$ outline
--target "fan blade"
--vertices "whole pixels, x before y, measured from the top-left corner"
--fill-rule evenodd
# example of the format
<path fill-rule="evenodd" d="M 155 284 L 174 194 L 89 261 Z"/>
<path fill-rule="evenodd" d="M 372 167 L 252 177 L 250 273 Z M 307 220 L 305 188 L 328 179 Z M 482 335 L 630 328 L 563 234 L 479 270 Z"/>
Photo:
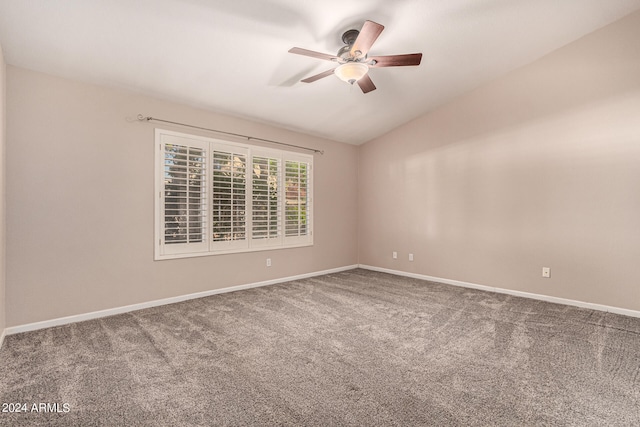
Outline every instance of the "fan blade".
<path fill-rule="evenodd" d="M 318 80 L 333 74 L 335 69 L 331 69 L 326 71 L 310 77 L 309 77 L 302 80 L 300 81 L 306 83 L 311 83 Z"/>
<path fill-rule="evenodd" d="M 422 53 L 417 53 L 413 54 L 396 55 L 386 56 L 374 56 L 367 59 L 369 67 L 373 68 L 380 67 L 405 66 L 415 66 L 421 64 Z M 375 63 L 371 63 L 370 61 L 375 61 Z"/>
<path fill-rule="evenodd" d="M 352 57 L 359 58 L 366 55 L 384 28 L 383 25 L 367 20 L 364 24 L 350 51 Z"/>
<path fill-rule="evenodd" d="M 372 91 L 376 89 L 376 87 L 367 73 L 362 78 L 357 81 L 357 82 L 363 93 L 367 93 Z"/>
<path fill-rule="evenodd" d="M 287 52 L 311 57 L 324 60 L 335 61 L 338 59 L 336 56 L 322 53 L 309 50 L 296 47 L 294 47 Z"/>

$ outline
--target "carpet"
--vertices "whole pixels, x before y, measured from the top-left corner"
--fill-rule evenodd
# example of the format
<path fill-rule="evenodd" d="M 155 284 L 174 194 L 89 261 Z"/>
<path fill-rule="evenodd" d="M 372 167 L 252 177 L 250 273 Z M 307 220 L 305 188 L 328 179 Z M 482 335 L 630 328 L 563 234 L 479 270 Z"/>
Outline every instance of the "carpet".
<path fill-rule="evenodd" d="M 279 426 L 427 426 L 640 425 L 640 319 L 358 269 L 280 284 L 229 293 L 78 323 L 8 336 L 0 352 L 0 404 L 0 426 L 94 426 Z"/>

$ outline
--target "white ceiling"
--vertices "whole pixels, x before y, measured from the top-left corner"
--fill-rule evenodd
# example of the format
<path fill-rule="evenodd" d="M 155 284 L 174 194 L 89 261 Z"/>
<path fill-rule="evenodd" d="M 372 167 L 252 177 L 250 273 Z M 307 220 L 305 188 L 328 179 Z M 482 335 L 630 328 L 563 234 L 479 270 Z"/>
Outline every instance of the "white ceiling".
<path fill-rule="evenodd" d="M 357 145 L 372 139 L 480 85 L 513 70 L 640 8 L 639 0 L 223 0 L 0 0 L 0 41 L 8 64 L 79 80 L 136 90 L 146 94 Z M 381 23 L 386 27 L 370 51 L 371 56 L 423 52 L 421 66 L 371 69 L 370 75 L 378 89 L 366 95 L 332 75 L 309 85 L 298 80 L 331 68 L 333 63 L 286 52 L 293 46 L 334 54 L 342 47 L 341 34 L 349 28 L 359 29 L 366 19 Z"/>

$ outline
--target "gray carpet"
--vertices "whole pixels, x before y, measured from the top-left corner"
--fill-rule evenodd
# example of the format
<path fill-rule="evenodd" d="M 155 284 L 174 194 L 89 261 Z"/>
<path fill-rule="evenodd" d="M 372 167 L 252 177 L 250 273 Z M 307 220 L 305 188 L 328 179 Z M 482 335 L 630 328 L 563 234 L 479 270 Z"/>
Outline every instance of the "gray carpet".
<path fill-rule="evenodd" d="M 0 413 L 0 425 L 105 426 L 294 425 L 306 426 L 379 425 L 502 425 L 506 426 L 561 425 L 640 425 L 640 319 L 360 270 L 351 271 L 231 293 L 8 337 L 0 353 L 0 403 L 27 403 L 27 413 Z M 50 403 L 49 411 L 31 412 L 33 403 Z"/>

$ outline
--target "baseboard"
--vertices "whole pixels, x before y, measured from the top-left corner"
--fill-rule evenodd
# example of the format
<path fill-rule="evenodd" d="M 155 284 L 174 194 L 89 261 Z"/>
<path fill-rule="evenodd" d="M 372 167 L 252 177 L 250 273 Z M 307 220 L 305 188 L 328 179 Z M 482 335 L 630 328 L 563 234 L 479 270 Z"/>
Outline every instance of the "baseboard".
<path fill-rule="evenodd" d="M 141 303 L 81 314 L 58 318 L 50 320 L 32 323 L 6 328 L 3 334 L 9 335 L 52 327 L 120 314 L 128 312 L 200 298 L 218 294 L 271 285 L 297 280 L 355 269 L 359 265 L 351 265 L 332 269 L 308 273 L 253 283 L 234 286 L 189 294 Z"/>
<path fill-rule="evenodd" d="M 7 331 L 5 328 L 0 334 L 0 351 L 2 348 L 3 343 L 6 333 L 7 335 Z"/>
<path fill-rule="evenodd" d="M 621 308 L 586 302 L 556 297 L 545 295 L 494 287 L 466 282 L 436 277 L 420 274 L 407 272 L 360 264 L 359 268 L 419 279 L 447 284 L 457 286 L 482 290 L 538 300 L 596 310 L 640 318 L 640 311 Z"/>

